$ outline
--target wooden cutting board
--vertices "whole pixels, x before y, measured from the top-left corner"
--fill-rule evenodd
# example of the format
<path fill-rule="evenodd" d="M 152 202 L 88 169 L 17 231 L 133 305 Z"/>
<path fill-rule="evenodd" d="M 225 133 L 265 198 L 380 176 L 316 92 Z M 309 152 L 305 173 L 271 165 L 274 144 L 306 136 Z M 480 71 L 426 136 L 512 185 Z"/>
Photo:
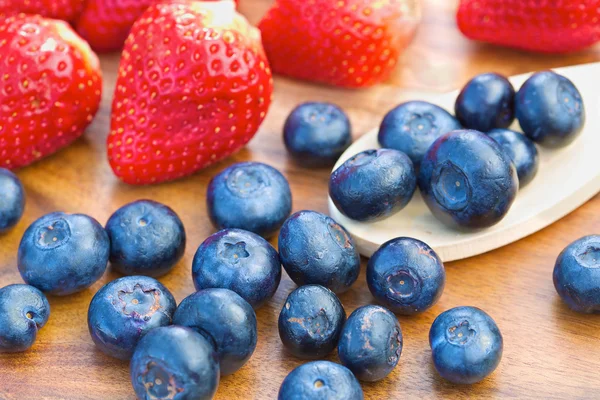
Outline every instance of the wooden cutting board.
<path fill-rule="evenodd" d="M 600 232 L 600 195 L 568 216 L 530 237 L 484 255 L 448 264 L 446 289 L 439 303 L 426 313 L 413 317 L 400 317 L 405 343 L 399 366 L 382 382 L 362 385 L 367 399 L 406 398 L 597 398 L 600 391 L 600 317 L 574 314 L 563 305 L 554 290 L 551 275 L 556 256 L 570 242 L 583 235 Z M 334 101 L 347 110 L 353 123 L 356 138 L 378 124 L 386 111 L 402 100 L 411 99 L 416 91 L 448 91 L 459 87 L 475 74 L 490 71 L 511 75 L 536 70 L 600 60 L 600 47 L 569 56 L 542 56 L 470 43 L 456 30 L 454 19 L 456 0 L 424 0 L 424 22 L 413 45 L 403 58 L 396 74 L 387 84 L 364 91 L 347 91 L 276 78 L 275 102 L 258 135 L 244 151 L 222 163 L 181 181 L 157 186 L 132 187 L 119 183 L 113 176 L 107 163 L 104 145 L 109 123 L 110 100 L 118 63 L 118 55 L 104 56 L 102 61 L 105 78 L 105 95 L 101 111 L 83 139 L 52 157 L 18 172 L 27 190 L 27 208 L 23 219 L 15 229 L 0 238 L 0 286 L 22 282 L 16 268 L 16 254 L 19 241 L 26 227 L 41 215 L 57 210 L 90 214 L 103 223 L 121 205 L 140 198 L 149 198 L 168 204 L 180 214 L 188 234 L 188 246 L 185 257 L 173 271 L 161 280 L 180 301 L 194 290 L 191 278 L 191 261 L 196 248 L 213 230 L 207 217 L 204 199 L 207 182 L 218 171 L 236 161 L 255 160 L 268 163 L 281 170 L 290 180 L 294 197 L 294 210 L 309 209 L 327 212 L 327 190 L 328 170 L 305 170 L 288 160 L 281 138 L 281 127 L 289 111 L 300 102 L 310 100 Z M 22 354 L 0 355 L 0 399 L 91 399 L 114 400 L 135 399 L 129 381 L 127 363 L 112 359 L 95 349 L 87 329 L 87 307 L 94 293 L 105 283 L 119 276 L 109 271 L 104 278 L 90 289 L 72 296 L 50 299 L 53 314 L 31 350 Z M 498 370 L 482 383 L 469 387 L 454 386 L 441 380 L 432 367 L 427 336 L 432 321 L 442 311 L 458 305 L 475 305 L 487 311 L 497 322 L 504 336 L 505 354 Z M 243 369 L 221 381 L 217 399 L 274 399 L 284 376 L 303 362 L 286 354 L 278 337 L 276 320 L 285 297 L 296 286 L 285 276 L 274 298 L 258 312 L 259 342 L 253 357 Z M 340 296 L 348 314 L 358 306 L 374 302 L 367 288 L 363 273 L 351 290 Z M 241 0 L 241 10 L 256 23 L 272 1 L 268 0 Z M 333 353 L 328 359 L 338 361 Z"/>

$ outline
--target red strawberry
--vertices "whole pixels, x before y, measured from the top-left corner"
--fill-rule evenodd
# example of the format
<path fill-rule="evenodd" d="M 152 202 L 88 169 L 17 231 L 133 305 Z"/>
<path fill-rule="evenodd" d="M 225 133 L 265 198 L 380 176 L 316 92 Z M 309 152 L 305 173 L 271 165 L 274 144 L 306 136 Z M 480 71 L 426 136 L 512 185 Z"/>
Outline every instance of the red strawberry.
<path fill-rule="evenodd" d="M 573 1 L 565 0 L 551 1 L 543 0 L 461 0 L 457 15 L 458 26 L 464 35 L 472 39 L 478 40 L 500 45 L 547 53 L 560 53 L 580 50 L 593 44 L 600 40 L 600 0 Z"/>
<path fill-rule="evenodd" d="M 101 98 L 102 80 L 98 58 L 89 47 L 65 22 L 32 15 L 19 14 L 11 17 L 0 17 L 0 158 L 2 167 L 15 168 L 27 165 L 66 146 L 82 135 L 98 110 Z"/>
<path fill-rule="evenodd" d="M 387 79 L 397 63 L 399 55 L 412 38 L 419 16 L 419 10 L 414 1 L 400 0 L 346 0 L 342 1 L 326 0 L 277 0 L 260 23 L 265 48 L 274 72 L 296 78 L 315 81 L 345 87 L 364 87 L 373 85 Z"/>
<path fill-rule="evenodd" d="M 115 174 L 129 184 L 143 184 L 170 180 L 188 175 L 237 151 L 253 137 L 268 111 L 273 87 L 271 72 L 261 44 L 259 31 L 234 10 L 234 2 L 187 2 L 183 0 L 175 0 L 168 3 L 151 6 L 134 25 L 126 42 L 121 61 L 113 104 L 111 130 L 108 140 L 108 157 Z"/>
<path fill-rule="evenodd" d="M 157 2 L 157 0 L 88 0 L 87 4 L 84 11 L 76 24 L 76 28 L 78 32 L 96 51 L 105 52 L 117 50 L 121 49 L 135 20 L 152 4 Z"/>
<path fill-rule="evenodd" d="M 83 38 L 87 40 L 94 50 L 101 52 L 108 52 L 121 49 L 135 20 L 152 4 L 158 3 L 160 0 L 88 0 L 84 11 L 76 24 L 76 28 L 78 32 Z"/>
<path fill-rule="evenodd" d="M 0 0 L 0 13 L 13 14 L 19 13 L 38 14 L 46 17 L 70 21 L 74 21 L 83 9 L 86 0 Z"/>

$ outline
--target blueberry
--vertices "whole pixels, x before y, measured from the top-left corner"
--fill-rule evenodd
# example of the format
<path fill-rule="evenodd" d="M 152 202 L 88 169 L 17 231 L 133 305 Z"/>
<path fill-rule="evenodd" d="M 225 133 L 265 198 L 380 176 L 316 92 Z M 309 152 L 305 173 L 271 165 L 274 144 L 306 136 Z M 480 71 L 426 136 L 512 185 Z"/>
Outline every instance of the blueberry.
<path fill-rule="evenodd" d="M 257 340 L 257 322 L 255 313 L 251 305 L 236 293 L 230 290 L 214 288 L 201 290 L 185 298 L 178 307 L 174 317 L 174 324 L 189 327 L 201 334 L 213 344 L 218 354 L 220 366 L 220 372 L 222 376 L 232 374 L 241 368 L 250 358 L 256 348 Z"/>
<path fill-rule="evenodd" d="M 3 233 L 7 231 L 17 224 L 21 218 L 24 211 L 25 201 L 25 196 L 24 189 L 18 177 L 10 171 L 2 168 L 0 168 L 0 233 Z"/>
<path fill-rule="evenodd" d="M 38 330 L 42 328 L 46 323 L 50 314 L 50 306 L 46 298 L 43 293 L 33 286 L 22 284 L 13 284 L 0 289 L 0 353 L 7 352 L 23 352 L 30 348 L 35 342 Z"/>
<path fill-rule="evenodd" d="M 88 328 L 94 342 L 98 348 L 108 355 L 124 360 L 130 359 L 140 338 L 152 329 L 163 326 L 170 325 L 176 308 L 176 302 L 173 296 L 166 287 L 153 278 L 142 276 L 128 276 L 110 282 L 104 286 L 96 293 L 91 302 L 88 311 Z"/>
<path fill-rule="evenodd" d="M 474 307 L 457 307 L 446 311 L 438 316 L 432 324 L 429 335 L 429 340 L 432 351 L 434 365 L 439 374 L 448 381 L 459 384 L 472 384 L 481 381 L 495 370 L 501 360 L 503 349 L 503 338 L 494 320 L 482 310 Z"/>
<path fill-rule="evenodd" d="M 410 315 L 422 312 L 434 305 L 441 296 L 444 288 L 446 276 L 444 267 L 439 257 L 427 244 L 416 239 L 404 237 L 399 237 L 384 243 L 373 255 L 368 263 L 366 276 L 369 289 L 375 298 L 396 313 Z"/>
<path fill-rule="evenodd" d="M 388 217 L 403 209 L 412 198 L 416 188 L 416 177 L 414 168 L 410 158 L 400 151 L 388 149 L 366 150 L 354 156 L 345 162 L 331 174 L 329 185 L 329 193 L 338 210 L 347 217 L 360 221 L 374 221 Z"/>
<path fill-rule="evenodd" d="M 160 203 L 149 200 L 139 200 L 121 207 L 110 217 L 106 225 L 106 230 L 109 236 L 111 244 L 110 261 L 113 268 L 126 275 L 144 275 L 156 277 L 163 275 L 172 269 L 184 254 L 186 242 L 186 236 L 183 224 L 176 213 L 170 208 Z"/>
<path fill-rule="evenodd" d="M 581 132 L 586 118 L 584 104 L 580 93 L 573 83 L 565 77 L 550 71 L 543 71 L 534 74 L 525 82 L 516 95 L 516 116 L 524 133 L 532 140 L 544 146 L 557 148 L 569 145 Z"/>
<path fill-rule="evenodd" d="M 299 366 L 289 373 L 282 383 L 279 391 L 278 400 L 360 400 L 364 399 L 362 388 L 359 383 L 350 370 L 345 367 L 335 363 L 327 361 L 314 361 Z"/>
<path fill-rule="evenodd" d="M 563 250 L 556 261 L 553 274 L 554 285 L 558 293 L 564 302 L 574 311 L 585 313 L 596 313 L 600 312 L 600 235 L 591 235 L 579 239 L 572 243 Z"/>
<path fill-rule="evenodd" d="M 18 268 L 25 282 L 43 291 L 53 295 L 67 295 L 84 290 L 100 279 L 106 269 L 110 248 L 110 243 L 106 230 L 94 219 L 84 214 L 68 214 L 60 212 L 55 212 L 41 217 L 28 227 L 21 240 L 18 252 Z"/>
<path fill-rule="evenodd" d="M 189 328 L 177 326 L 168 326 L 154 329 L 147 334 L 140 340 L 131 360 L 130 369 L 131 381 L 136 394 L 139 399 L 167 399 L 196 400 L 213 399 L 219 383 L 219 365 L 217 356 L 211 343 L 201 335 Z"/>
<path fill-rule="evenodd" d="M 358 277 L 360 266 L 360 257 L 357 251 L 353 240 L 345 229 L 328 216 L 314 211 L 301 211 L 290 216 L 281 229 L 279 236 L 279 250 L 282 263 L 290 278 L 299 286 L 310 284 L 316 284 L 324 286 L 336 293 L 341 293 L 349 289 Z"/>
<path fill-rule="evenodd" d="M 436 139 L 448 132 L 462 128 L 458 120 L 445 110 L 436 105 L 422 101 L 411 101 L 401 104 L 393 109 L 385 116 L 379 129 L 378 140 L 382 147 L 398 150 L 409 156 L 417 170 L 420 165 L 421 161 L 427 150 Z"/>
<path fill-rule="evenodd" d="M 434 215 L 441 221 L 451 227 L 474 228 L 482 228 L 489 227 L 499 222 L 505 216 L 516 197 L 519 183 L 516 170 L 510 158 L 498 143 L 483 133 L 471 130 L 459 130 L 447 134 L 438 139 L 428 151 L 422 163 L 418 181 L 419 187 L 426 203 Z"/>
<path fill-rule="evenodd" d="M 343 328 L 338 347 L 338 353 L 342 364 L 352 371 L 358 379 L 371 382 L 378 381 L 386 377 L 396 366 L 401 356 L 403 345 L 403 339 L 400 325 L 394 314 L 386 308 L 375 305 L 366 305 L 355 310 L 348 318 Z"/>
<path fill-rule="evenodd" d="M 292 204 L 291 191 L 287 180 L 279 171 L 265 164 L 254 162 L 244 162 L 235 164 L 227 168 L 214 177 L 209 184 L 207 191 L 207 207 L 212 224 L 218 229 L 233 228 L 248 230 L 264 237 L 269 237 L 275 234 L 285 220 L 291 214 Z"/>
<path fill-rule="evenodd" d="M 311 102 L 302 104 L 295 108 L 288 117 L 284 126 L 284 142 L 288 151 L 299 163 L 310 166 L 322 166 L 333 165 L 352 142 L 350 121 L 344 111 L 334 104 L 326 103 Z"/>
<path fill-rule="evenodd" d="M 335 294 L 325 287 L 318 285 L 306 285 L 298 288 L 289 295 L 280 313 L 278 323 L 279 335 L 284 345 L 294 356 L 307 359 L 322 358 L 331 352 L 337 344 L 339 336 L 346 318 L 344 308 Z"/>
<path fill-rule="evenodd" d="M 196 290 L 211 288 L 222 288 L 232 290 L 257 309 L 273 296 L 279 285 L 281 278 L 281 263 L 277 251 L 263 238 L 251 232 L 238 229 L 226 229 L 213 234 L 200 245 L 193 260 L 192 274 Z"/>
<path fill-rule="evenodd" d="M 493 129 L 487 135 L 500 144 L 512 160 L 517 170 L 520 188 L 524 187 L 534 178 L 537 173 L 539 164 L 539 155 L 536 145 L 528 138 L 524 135 L 510 130 L 502 129 Z"/>
<path fill-rule="evenodd" d="M 515 91 L 512 85 L 507 78 L 496 73 L 485 73 L 476 76 L 467 83 L 458 96 L 455 103 L 455 113 L 457 118 L 464 128 L 487 132 L 495 128 L 508 128 L 514 120 L 514 105 Z"/>

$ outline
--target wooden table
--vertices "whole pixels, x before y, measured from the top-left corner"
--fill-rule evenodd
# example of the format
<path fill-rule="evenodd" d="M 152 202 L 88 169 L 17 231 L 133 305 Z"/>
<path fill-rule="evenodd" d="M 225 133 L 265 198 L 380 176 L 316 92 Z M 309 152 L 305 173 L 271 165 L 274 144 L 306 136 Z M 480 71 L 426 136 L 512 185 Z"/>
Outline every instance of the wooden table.
<path fill-rule="evenodd" d="M 568 243 L 581 236 L 600 231 L 600 195 L 561 221 L 526 239 L 487 254 L 447 265 L 447 285 L 440 302 L 427 312 L 416 317 L 399 317 L 406 343 L 399 365 L 391 375 L 379 383 L 363 385 L 367 399 L 404 398 L 483 398 L 506 397 L 541 398 L 590 398 L 600 396 L 600 317 L 575 314 L 566 308 L 555 293 L 551 275 L 556 256 Z M 84 138 L 55 155 L 19 172 L 27 191 L 27 208 L 23 221 L 0 241 L 0 286 L 21 282 L 16 266 L 16 254 L 19 241 L 26 227 L 39 216 L 57 210 L 90 214 L 104 223 L 112 212 L 125 203 L 142 198 L 150 198 L 171 205 L 182 218 L 189 236 L 185 257 L 171 273 L 160 280 L 174 292 L 178 302 L 194 291 L 190 273 L 192 257 L 198 245 L 213 231 L 205 209 L 205 188 L 211 176 L 233 162 L 252 159 L 268 163 L 279 169 L 289 178 L 294 196 L 294 210 L 311 209 L 326 212 L 327 170 L 303 170 L 288 160 L 281 138 L 281 126 L 290 109 L 300 102 L 308 100 L 334 101 L 347 110 L 353 123 L 355 138 L 378 124 L 385 112 L 401 100 L 413 97 L 415 92 L 425 90 L 446 91 L 460 86 L 475 74 L 488 71 L 510 74 L 600 60 L 600 48 L 569 56 L 541 56 L 470 43 L 459 34 L 454 23 L 455 0 L 426 0 L 424 6 L 424 20 L 415 42 L 403 58 L 396 74 L 387 84 L 369 90 L 349 91 L 329 88 L 276 78 L 274 104 L 258 135 L 246 149 L 224 162 L 181 181 L 156 186 L 132 187 L 118 183 L 107 164 L 104 145 L 109 121 L 110 101 L 118 60 L 118 55 L 104 57 L 105 97 L 101 111 Z M 117 400 L 134 398 L 129 380 L 127 363 L 114 360 L 96 349 L 88 333 L 86 321 L 88 304 L 94 293 L 105 283 L 119 276 L 109 271 L 104 278 L 90 289 L 72 296 L 50 299 L 53 314 L 31 350 L 22 354 L 0 356 L 0 399 L 94 399 Z M 444 310 L 459 305 L 474 305 L 486 310 L 497 322 L 504 336 L 505 352 L 499 369 L 482 383 L 469 387 L 451 385 L 441 380 L 432 367 L 427 336 L 432 320 Z M 286 374 L 303 362 L 286 354 L 278 337 L 276 322 L 283 300 L 295 286 L 285 274 L 275 297 L 258 312 L 259 342 L 252 359 L 242 370 L 221 380 L 217 399 L 274 399 Z M 363 273 L 352 289 L 340 297 L 348 313 L 363 304 L 373 303 Z M 268 7 L 271 0 L 242 0 L 241 10 L 255 23 Z M 338 361 L 334 353 L 328 359 Z"/>

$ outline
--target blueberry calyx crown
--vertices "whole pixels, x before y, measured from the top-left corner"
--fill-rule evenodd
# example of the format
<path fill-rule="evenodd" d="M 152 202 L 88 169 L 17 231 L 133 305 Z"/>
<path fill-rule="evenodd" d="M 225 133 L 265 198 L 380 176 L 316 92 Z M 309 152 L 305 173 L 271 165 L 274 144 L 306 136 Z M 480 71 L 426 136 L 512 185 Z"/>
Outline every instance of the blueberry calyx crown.
<path fill-rule="evenodd" d="M 576 89 L 566 81 L 561 81 L 557 87 L 557 95 L 558 101 L 565 109 L 569 114 L 573 115 L 577 115 L 581 113 L 582 107 L 582 100 L 580 95 Z"/>
<path fill-rule="evenodd" d="M 420 113 L 415 113 L 410 115 L 410 117 L 404 124 L 402 128 L 403 131 L 408 131 L 416 135 L 427 135 L 432 134 L 437 132 L 439 128 L 435 123 L 435 116 L 430 113 L 418 114 Z"/>
<path fill-rule="evenodd" d="M 221 258 L 227 261 L 231 264 L 238 264 L 242 258 L 248 258 L 250 255 L 246 248 L 247 244 L 243 241 L 234 243 L 228 242 L 223 244 L 223 249 L 219 254 Z"/>
<path fill-rule="evenodd" d="M 467 319 L 463 319 L 458 322 L 453 323 L 446 331 L 446 338 L 448 342 L 454 345 L 461 346 L 465 346 L 476 336 L 477 332 L 471 324 Z"/>
<path fill-rule="evenodd" d="M 36 235 L 37 239 L 35 243 L 37 247 L 43 250 L 50 250 L 61 246 L 67 243 L 71 236 L 70 226 L 66 220 L 62 218 L 57 218 L 38 228 Z"/>
<path fill-rule="evenodd" d="M 229 175 L 227 178 L 227 187 L 231 193 L 238 197 L 247 198 L 258 193 L 271 185 L 269 178 L 264 172 L 260 166 L 246 166 L 242 168 L 240 167 L 235 168 Z"/>
<path fill-rule="evenodd" d="M 388 284 L 388 291 L 387 296 L 390 300 L 404 304 L 410 304 L 419 298 L 422 286 L 420 277 L 414 275 L 410 268 L 404 268 L 400 269 L 394 269 L 393 272 L 387 275 L 386 280 Z"/>
<path fill-rule="evenodd" d="M 338 225 L 334 223 L 330 222 L 327 226 L 330 235 L 333 239 L 336 244 L 343 250 L 352 249 L 353 245 L 347 233 Z"/>
<path fill-rule="evenodd" d="M 600 268 L 600 242 L 593 243 L 586 243 L 581 250 L 580 248 L 576 257 L 578 261 L 583 267 L 593 269 Z"/>
<path fill-rule="evenodd" d="M 145 290 L 137 283 L 131 290 L 126 289 L 120 290 L 117 295 L 123 314 L 137 318 L 142 318 L 147 321 L 155 314 L 155 312 L 161 308 L 160 301 L 160 292 L 154 288 Z"/>
<path fill-rule="evenodd" d="M 458 211 L 465 209 L 469 204 L 472 194 L 472 190 L 467 177 L 463 170 L 450 161 L 447 161 L 435 167 L 433 172 L 432 181 L 432 188 L 433 194 L 440 205 L 449 210 Z"/>
<path fill-rule="evenodd" d="M 150 399 L 158 399 L 173 400 L 180 393 L 185 390 L 177 385 L 177 380 L 175 375 L 168 372 L 166 368 L 162 366 L 160 360 L 153 360 L 147 362 L 145 371 L 141 374 L 138 377 L 139 382 L 143 384 Z"/>

